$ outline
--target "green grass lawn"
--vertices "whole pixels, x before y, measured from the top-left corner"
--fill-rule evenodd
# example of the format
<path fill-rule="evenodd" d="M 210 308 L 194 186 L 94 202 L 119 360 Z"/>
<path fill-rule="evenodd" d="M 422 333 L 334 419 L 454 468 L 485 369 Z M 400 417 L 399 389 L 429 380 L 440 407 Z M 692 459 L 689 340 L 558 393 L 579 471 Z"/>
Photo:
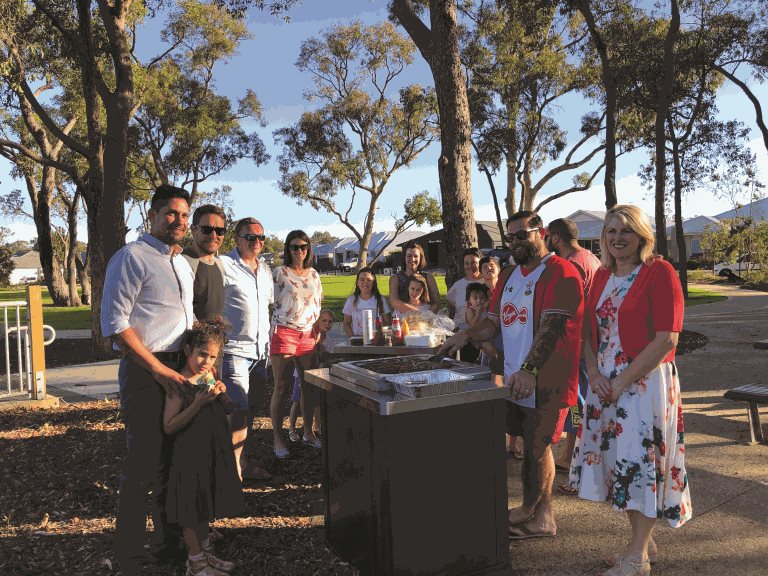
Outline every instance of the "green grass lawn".
<path fill-rule="evenodd" d="M 72 329 L 89 329 L 91 325 L 91 306 L 69 307 L 59 307 L 53 306 L 52 301 L 45 286 L 43 286 L 42 294 L 43 298 L 43 322 L 57 330 Z M 0 302 L 19 300 L 26 301 L 26 288 L 12 287 L 0 289 Z M 15 309 L 8 309 L 9 322 L 15 322 Z M 22 313 L 22 321 L 27 320 Z M 2 322 L 2 316 L 0 316 L 0 322 Z"/>
<path fill-rule="evenodd" d="M 72 329 L 89 329 L 91 324 L 91 311 L 89 306 L 83 306 L 74 308 L 60 307 L 54 307 L 46 289 L 43 286 L 44 323 L 53 327 L 57 330 Z M 321 275 L 324 293 L 324 299 L 323 306 L 333 310 L 337 321 L 342 321 L 342 310 L 345 300 L 354 290 L 355 274 L 348 275 Z M 690 288 L 686 306 L 693 306 L 726 300 L 725 296 L 699 288 Z M 24 288 L 0 288 L 0 301 L 26 300 L 26 292 Z M 385 276 L 378 276 L 380 292 L 386 297 L 389 293 L 389 278 Z M 444 296 L 447 290 L 444 276 L 436 276 L 439 291 L 443 295 L 441 307 L 447 306 Z M 9 322 L 15 322 L 15 310 L 11 309 L 8 314 Z M 3 318 L 0 314 L 0 323 Z"/>
<path fill-rule="evenodd" d="M 705 289 L 693 287 L 689 287 L 688 293 L 688 297 L 685 302 L 686 307 L 696 306 L 698 305 L 719 302 L 727 299 L 727 297 L 715 292 L 709 291 Z"/>

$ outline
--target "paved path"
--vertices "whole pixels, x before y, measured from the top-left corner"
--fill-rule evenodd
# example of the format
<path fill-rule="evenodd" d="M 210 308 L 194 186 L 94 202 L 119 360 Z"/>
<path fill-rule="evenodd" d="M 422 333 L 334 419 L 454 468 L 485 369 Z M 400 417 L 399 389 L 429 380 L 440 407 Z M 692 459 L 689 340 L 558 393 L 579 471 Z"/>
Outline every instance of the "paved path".
<path fill-rule="evenodd" d="M 95 399 L 116 398 L 119 394 L 117 382 L 118 359 L 104 362 L 47 369 L 47 383 L 49 394 L 59 396 L 65 401 L 69 402 L 84 401 Z M 336 322 L 329 334 L 327 342 L 331 346 L 346 339 L 341 322 Z M 57 333 L 57 338 L 70 339 L 90 338 L 90 330 L 63 330 Z"/>

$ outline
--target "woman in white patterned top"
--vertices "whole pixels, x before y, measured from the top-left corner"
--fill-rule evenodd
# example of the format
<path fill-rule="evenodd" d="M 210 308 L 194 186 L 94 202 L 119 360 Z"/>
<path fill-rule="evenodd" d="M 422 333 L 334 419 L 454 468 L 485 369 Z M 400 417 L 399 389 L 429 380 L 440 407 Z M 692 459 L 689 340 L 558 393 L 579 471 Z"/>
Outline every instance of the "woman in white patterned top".
<path fill-rule="evenodd" d="M 304 370 L 309 368 L 316 342 L 311 330 L 320 313 L 323 294 L 320 278 L 316 270 L 312 268 L 313 254 L 309 237 L 302 230 L 293 230 L 288 235 L 285 242 L 283 264 L 273 270 L 275 308 L 272 320 L 273 334 L 270 343 L 270 354 L 275 383 L 270 405 L 270 414 L 273 428 L 275 456 L 285 458 L 288 454 L 287 444 L 282 434 L 282 426 L 285 395 L 292 385 L 294 367 L 298 373 L 302 388 L 304 431 L 304 443 L 320 448 L 321 443 L 313 431 L 313 408 L 316 402 L 314 393 L 304 381 Z"/>

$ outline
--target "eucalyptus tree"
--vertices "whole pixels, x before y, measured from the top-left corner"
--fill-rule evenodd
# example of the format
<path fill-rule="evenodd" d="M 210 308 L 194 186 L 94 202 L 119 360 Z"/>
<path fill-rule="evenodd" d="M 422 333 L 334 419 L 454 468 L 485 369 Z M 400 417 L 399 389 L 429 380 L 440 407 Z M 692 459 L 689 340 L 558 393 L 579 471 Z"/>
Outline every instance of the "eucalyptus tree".
<path fill-rule="evenodd" d="M 559 13 L 558 2 L 550 0 L 508 0 L 502 3 L 482 2 L 474 12 L 475 25 L 470 31 L 463 50 L 463 58 L 468 70 L 470 108 L 473 128 L 473 142 L 480 169 L 484 172 L 493 191 L 493 175 L 504 167 L 506 171 L 506 214 L 510 215 L 519 210 L 537 210 L 549 202 L 568 194 L 588 189 L 605 163 L 590 172 L 577 175 L 571 187 L 554 192 L 537 204 L 537 196 L 556 176 L 575 170 L 591 161 L 605 147 L 599 137 L 603 131 L 602 116 L 596 113 L 587 113 L 582 119 L 579 138 L 569 146 L 568 135 L 559 125 L 556 115 L 563 97 L 577 93 L 587 96 L 599 81 L 596 66 L 579 53 L 585 35 L 579 35 L 571 15 Z M 534 179 L 546 165 L 546 171 Z"/>
<path fill-rule="evenodd" d="M 279 164 L 281 175 L 279 185 L 282 193 L 318 210 L 322 209 L 336 216 L 360 242 L 359 267 L 365 267 L 378 204 L 394 172 L 408 165 L 438 137 L 437 110 L 433 91 L 418 85 L 397 86 L 398 77 L 412 61 L 414 45 L 388 22 L 370 26 L 355 23 L 331 27 L 318 38 L 311 38 L 303 42 L 296 65 L 302 71 L 312 75 L 314 86 L 304 94 L 308 101 L 320 103 L 320 107 L 303 113 L 297 124 L 274 131 L 276 142 L 283 146 Z M 365 195 L 366 214 L 360 231 L 352 221 L 351 212 L 359 195 Z"/>
<path fill-rule="evenodd" d="M 463 275 L 461 260 L 464 248 L 477 245 L 477 236 L 471 190 L 471 128 L 465 76 L 461 62 L 459 45 L 460 29 L 457 17 L 457 3 L 468 9 L 469 0 L 390 0 L 390 15 L 406 30 L 432 71 L 439 112 L 441 153 L 438 159 L 438 171 L 441 193 L 447 260 L 446 281 L 450 283 Z"/>
<path fill-rule="evenodd" d="M 139 207 L 144 223 L 151 193 L 158 184 L 169 183 L 189 189 L 193 205 L 206 193 L 199 188 L 202 183 L 230 168 L 240 160 L 249 159 L 259 166 L 269 159 L 264 143 L 255 131 L 247 131 L 245 126 L 254 124 L 265 125 L 261 104 L 253 91 L 249 90 L 235 104 L 226 96 L 216 93 L 215 68 L 235 54 L 243 41 L 250 36 L 243 20 L 212 4 L 184 0 L 169 14 L 168 23 L 161 36 L 165 44 L 177 47 L 160 65 L 146 71 L 142 79 L 141 100 L 130 128 L 132 151 L 129 167 L 130 179 L 130 203 Z"/>
<path fill-rule="evenodd" d="M 768 8 L 765 4 L 748 0 L 721 0 L 717 2 L 700 0 L 701 4 L 699 11 L 702 19 L 707 19 L 707 26 L 710 33 L 710 45 L 715 48 L 710 51 L 711 63 L 715 70 L 740 89 L 749 100 L 754 109 L 755 121 L 762 136 L 764 146 L 768 151 L 768 129 L 761 102 L 750 86 L 750 81 L 756 81 L 762 85 L 768 78 Z"/>
<path fill-rule="evenodd" d="M 0 4 L 0 44 L 8 56 L 0 67 L 5 76 L 24 94 L 42 124 L 73 153 L 83 159 L 86 167 L 81 190 L 87 213 L 88 231 L 88 262 L 92 283 L 92 345 L 96 353 L 109 351 L 109 343 L 101 337 L 100 307 L 107 261 L 125 242 L 125 204 L 129 189 L 129 123 L 139 103 L 140 67 L 151 68 L 160 64 L 176 46 L 164 47 L 164 52 L 144 64 L 140 63 L 136 50 L 139 39 L 137 31 L 145 19 L 162 17 L 163 0 L 10 0 Z M 52 115 L 47 102 L 35 93 L 35 86 L 47 77 L 51 63 L 67 69 L 75 80 L 83 105 L 82 138 L 67 134 Z M 251 5 L 278 11 L 291 2 L 269 2 L 265 0 L 254 0 Z M 41 158 L 42 163 L 52 165 L 49 159 Z"/>
<path fill-rule="evenodd" d="M 13 79 L 13 67 L 8 67 L 1 75 L 11 79 L 4 91 L 7 106 L 0 124 L 0 155 L 12 163 L 12 175 L 23 182 L 31 209 L 27 209 L 21 190 L 14 190 L 0 198 L 0 212 L 15 218 L 29 218 L 34 222 L 37 233 L 39 254 L 43 276 L 53 303 L 58 306 L 79 306 L 81 302 L 78 294 L 76 262 L 70 257 L 69 247 L 77 242 L 76 222 L 79 202 L 67 205 L 61 203 L 61 192 L 64 180 L 79 180 L 82 167 L 78 167 L 76 159 L 69 157 L 68 150 L 39 119 L 28 99 Z M 49 108 L 51 117 L 60 123 L 62 132 L 70 136 L 77 122 L 78 114 L 68 108 L 64 96 L 58 95 Z M 40 96 L 53 88 L 53 82 L 45 82 L 35 89 L 35 95 Z M 54 223 L 56 214 L 65 222 L 63 227 Z M 71 231 L 68 225 L 73 219 L 76 225 Z M 9 55 L 0 45 L 0 54 Z M 62 269 L 66 270 L 66 280 L 62 273 Z"/>

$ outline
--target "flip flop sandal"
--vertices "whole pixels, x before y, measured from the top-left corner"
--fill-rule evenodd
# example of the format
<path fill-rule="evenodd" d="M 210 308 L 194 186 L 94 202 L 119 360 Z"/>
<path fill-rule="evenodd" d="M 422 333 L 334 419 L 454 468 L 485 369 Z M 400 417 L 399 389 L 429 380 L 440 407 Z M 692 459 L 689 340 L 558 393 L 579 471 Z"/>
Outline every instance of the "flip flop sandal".
<path fill-rule="evenodd" d="M 534 532 L 524 525 L 518 524 L 509 527 L 509 536 L 510 540 L 518 540 L 538 538 L 554 538 L 557 533 L 543 532 Z"/>
<path fill-rule="evenodd" d="M 579 489 L 572 487 L 567 484 L 560 484 L 558 487 L 558 492 L 563 495 L 568 496 L 577 496 Z"/>
<path fill-rule="evenodd" d="M 633 562 L 622 556 L 614 566 L 607 571 L 603 572 L 601 576 L 650 576 L 651 568 L 650 562 L 646 561 L 637 562 Z"/>

